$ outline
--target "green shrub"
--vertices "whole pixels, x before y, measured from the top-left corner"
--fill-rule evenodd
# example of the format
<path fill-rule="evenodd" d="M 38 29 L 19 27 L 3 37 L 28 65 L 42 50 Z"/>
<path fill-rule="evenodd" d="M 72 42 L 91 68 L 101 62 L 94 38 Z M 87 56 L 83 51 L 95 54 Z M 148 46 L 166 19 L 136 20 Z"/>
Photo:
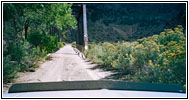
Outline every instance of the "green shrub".
<path fill-rule="evenodd" d="M 29 34 L 28 37 L 28 39 L 27 39 L 29 42 L 37 47 L 38 46 L 42 43 L 42 40 L 44 37 L 45 36 L 38 31 L 34 31 L 34 32 Z"/>
<path fill-rule="evenodd" d="M 149 66 L 147 72 L 143 67 L 142 71 L 143 73 L 137 74 L 135 78 L 138 77 L 138 80 L 141 81 L 147 81 L 159 83 L 179 84 L 180 84 L 184 85 L 186 81 L 186 50 L 186 43 L 185 38 L 183 33 L 183 29 L 180 25 L 173 30 L 170 29 L 166 30 L 160 34 L 156 42 L 158 43 L 156 44 L 158 48 L 155 49 L 156 52 L 149 55 L 149 58 L 150 56 L 152 60 L 150 68 Z M 145 76 L 141 78 L 139 78 L 139 77 L 141 76 Z M 145 74 L 144 73 L 144 71 L 146 71 Z M 151 78 L 148 77 L 150 76 Z M 150 46 L 149 44 L 148 46 Z M 151 48 L 152 50 L 152 47 Z"/>
<path fill-rule="evenodd" d="M 18 65 L 16 61 L 11 61 L 10 59 L 10 55 L 6 56 L 3 56 L 3 82 L 8 83 L 6 82 L 11 82 L 13 79 L 17 77 L 17 73 L 19 70 L 18 66 L 16 65 Z"/>
<path fill-rule="evenodd" d="M 38 64 L 38 60 L 45 56 L 47 54 L 45 51 L 45 55 L 43 52 L 41 52 L 39 47 L 36 48 L 32 47 L 32 46 L 29 42 L 25 41 L 19 41 L 21 42 L 14 41 L 16 42 L 10 41 L 12 42 L 6 42 L 6 44 L 4 44 L 4 48 L 3 63 L 3 76 L 4 74 L 3 81 L 6 82 L 10 82 L 15 78 L 17 77 L 17 72 L 29 70 L 27 69 L 34 67 Z"/>
<path fill-rule="evenodd" d="M 57 36 L 53 36 L 48 35 L 44 36 L 46 38 L 44 39 L 43 40 L 42 45 L 48 53 L 55 51 L 58 47 L 58 45 L 59 37 Z"/>
<path fill-rule="evenodd" d="M 186 40 L 184 35 L 182 26 L 178 25 L 174 30 L 170 29 L 168 29 L 163 32 L 162 31 L 160 35 L 155 35 L 137 40 L 137 42 L 126 42 L 113 44 L 105 42 L 105 43 L 93 45 L 94 47 L 90 48 L 86 54 L 87 58 L 92 60 L 92 61 L 101 65 L 105 68 L 107 68 L 111 67 L 115 69 L 118 69 L 123 76 L 122 78 L 126 80 L 141 82 L 161 83 L 176 84 L 180 84 L 184 85 L 186 82 Z"/>
<path fill-rule="evenodd" d="M 96 46 L 95 45 L 94 43 L 93 43 L 88 43 L 88 48 L 91 49 Z"/>
<path fill-rule="evenodd" d="M 41 34 L 41 33 L 37 31 L 38 32 L 31 33 L 28 37 L 28 41 L 37 47 L 38 45 L 40 47 L 41 51 L 44 50 L 48 52 L 46 53 L 49 53 L 55 51 L 57 49 L 59 45 L 58 46 L 59 37 L 57 36 L 53 36 L 46 34 Z"/>
<path fill-rule="evenodd" d="M 58 45 L 59 48 L 61 48 L 67 44 L 64 42 L 59 42 Z"/>
<path fill-rule="evenodd" d="M 66 44 L 66 42 L 62 42 L 63 46 L 67 45 Z"/>
<path fill-rule="evenodd" d="M 72 47 L 75 48 L 76 48 L 76 42 L 72 42 Z"/>

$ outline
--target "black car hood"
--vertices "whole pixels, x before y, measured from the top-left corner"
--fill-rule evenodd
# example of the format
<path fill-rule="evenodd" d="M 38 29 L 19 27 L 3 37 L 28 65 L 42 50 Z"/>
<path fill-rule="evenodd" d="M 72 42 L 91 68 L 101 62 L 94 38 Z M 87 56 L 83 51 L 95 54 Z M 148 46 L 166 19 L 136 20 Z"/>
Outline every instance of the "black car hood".
<path fill-rule="evenodd" d="M 10 87 L 8 92 L 10 93 L 23 92 L 30 92 L 47 91 L 60 91 L 77 90 L 98 90 L 102 89 L 113 90 L 125 90 L 142 91 L 148 91 L 165 92 L 172 92 L 181 93 L 185 93 L 183 86 L 179 85 L 158 84 L 147 83 L 135 82 L 120 81 L 102 80 L 95 80 L 90 81 L 70 81 L 52 82 L 45 82 L 27 83 L 18 83 L 14 84 Z"/>

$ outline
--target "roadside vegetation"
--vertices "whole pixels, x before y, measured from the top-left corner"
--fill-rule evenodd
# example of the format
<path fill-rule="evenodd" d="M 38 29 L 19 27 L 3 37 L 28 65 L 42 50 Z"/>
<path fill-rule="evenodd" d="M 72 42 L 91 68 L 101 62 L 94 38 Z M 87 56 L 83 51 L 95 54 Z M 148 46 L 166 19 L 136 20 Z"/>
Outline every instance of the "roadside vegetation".
<path fill-rule="evenodd" d="M 3 82 L 6 83 L 12 82 L 17 77 L 17 73 L 27 71 L 34 68 L 38 66 L 38 62 L 44 59 L 47 54 L 55 51 L 59 48 L 63 47 L 66 43 L 59 40 L 67 38 L 65 36 L 67 29 L 68 28 L 76 28 L 77 21 L 76 21 L 74 16 L 71 15 L 72 11 L 71 8 L 71 4 L 64 4 L 56 3 L 58 4 L 46 3 L 3 3 Z"/>
<path fill-rule="evenodd" d="M 117 72 L 122 76 L 117 79 L 124 80 L 138 82 L 162 83 L 171 84 L 179 84 L 184 85 L 186 82 L 186 38 L 184 34 L 183 33 L 183 28 L 180 24 L 179 26 L 173 29 L 167 29 L 162 32 L 158 35 L 155 35 L 143 38 L 136 41 L 130 42 L 122 42 L 112 43 L 106 42 L 95 44 L 96 43 L 89 44 L 89 48 L 88 52 L 85 52 L 86 57 L 95 63 L 99 64 L 100 66 L 98 67 L 105 69 L 105 70 L 109 69 L 113 70 Z"/>
<path fill-rule="evenodd" d="M 75 48 L 76 48 L 76 42 L 72 42 L 72 47 Z"/>

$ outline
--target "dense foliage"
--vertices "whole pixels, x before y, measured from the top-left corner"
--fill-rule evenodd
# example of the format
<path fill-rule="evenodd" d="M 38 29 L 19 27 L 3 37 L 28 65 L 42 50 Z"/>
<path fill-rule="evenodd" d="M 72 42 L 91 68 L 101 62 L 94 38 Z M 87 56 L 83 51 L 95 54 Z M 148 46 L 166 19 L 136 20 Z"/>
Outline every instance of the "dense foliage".
<path fill-rule="evenodd" d="M 59 37 L 57 36 L 53 36 L 46 34 L 40 34 L 39 32 L 35 32 L 35 33 L 29 35 L 28 39 L 30 43 L 31 43 L 37 47 L 38 45 L 40 48 L 40 50 L 48 51 L 46 52 L 49 53 L 54 51 L 58 48 L 59 44 L 58 46 Z"/>
<path fill-rule="evenodd" d="M 49 53 L 53 52 L 58 48 L 62 47 L 66 44 L 62 42 L 58 42 L 60 41 L 60 37 L 65 38 L 65 34 L 68 28 L 76 28 L 77 21 L 76 21 L 75 17 L 70 14 L 72 14 L 71 5 L 73 4 L 59 3 L 7 3 L 3 3 L 3 79 L 4 83 L 12 81 L 16 76 L 17 72 L 21 71 L 25 71 L 36 66 L 38 61 Z"/>
<path fill-rule="evenodd" d="M 120 79 L 122 80 L 126 80 L 140 82 L 162 83 L 175 84 L 180 84 L 184 85 L 186 82 L 186 41 L 185 37 L 183 33 L 183 28 L 180 24 L 178 27 L 174 28 L 174 30 L 170 29 L 166 29 L 166 30 L 160 33 L 160 35 L 155 35 L 147 37 L 140 39 L 134 42 L 122 42 L 114 43 L 114 44 L 106 42 L 97 44 L 89 44 L 89 49 L 86 53 L 87 58 L 91 60 L 96 63 L 100 64 L 102 68 L 107 69 L 114 69 L 118 71 L 121 75 Z"/>

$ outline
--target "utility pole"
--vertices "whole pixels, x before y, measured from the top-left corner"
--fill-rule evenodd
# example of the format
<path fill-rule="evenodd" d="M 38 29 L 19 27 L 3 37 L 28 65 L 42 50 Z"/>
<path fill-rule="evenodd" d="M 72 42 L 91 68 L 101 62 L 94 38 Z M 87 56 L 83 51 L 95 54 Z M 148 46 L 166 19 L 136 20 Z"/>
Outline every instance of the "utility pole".
<path fill-rule="evenodd" d="M 83 4 L 83 23 L 84 37 L 84 46 L 85 50 L 88 50 L 88 40 L 87 27 L 87 21 L 86 8 L 86 4 Z"/>
<path fill-rule="evenodd" d="M 76 37 L 76 47 L 79 51 L 84 52 L 84 50 L 88 50 L 88 41 L 87 26 L 87 19 L 86 8 L 86 4 L 80 4 L 78 5 L 73 5 L 72 8 L 74 12 L 73 12 L 76 17 L 76 18 L 78 22 L 77 26 L 78 26 Z"/>

